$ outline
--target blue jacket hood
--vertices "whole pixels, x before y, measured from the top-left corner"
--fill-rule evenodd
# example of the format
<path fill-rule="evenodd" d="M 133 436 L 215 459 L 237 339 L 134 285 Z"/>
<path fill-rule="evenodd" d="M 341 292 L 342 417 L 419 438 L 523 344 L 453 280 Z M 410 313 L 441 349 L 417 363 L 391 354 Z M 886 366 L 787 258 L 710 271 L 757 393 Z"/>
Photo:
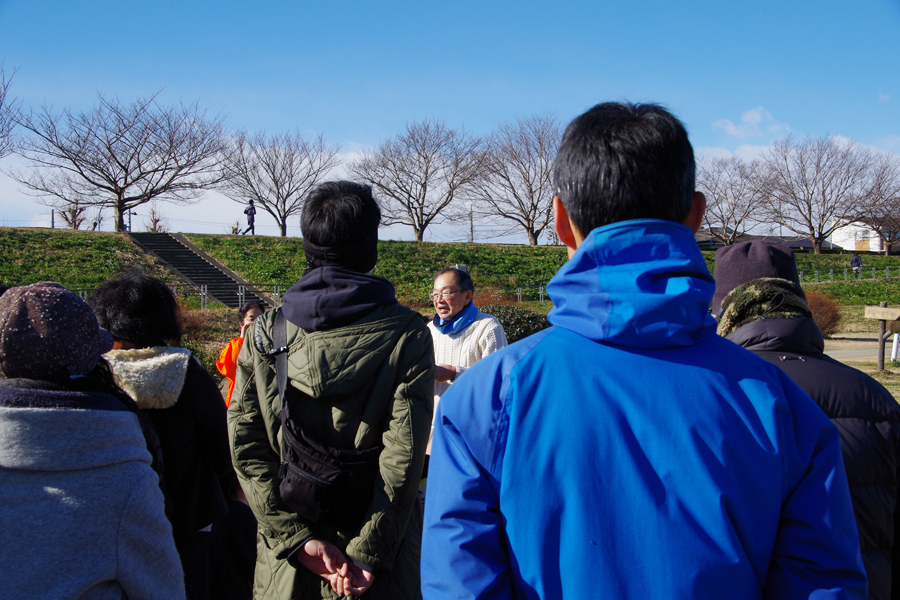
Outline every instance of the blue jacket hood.
<path fill-rule="evenodd" d="M 716 285 L 689 227 L 671 221 L 651 219 L 641 219 L 615 223 L 593 230 L 548 284 L 547 291 L 555 305 L 548 317 L 550 324 L 574 331 L 592 340 L 636 348 L 689 347 L 715 334 L 715 321 L 708 311 Z"/>

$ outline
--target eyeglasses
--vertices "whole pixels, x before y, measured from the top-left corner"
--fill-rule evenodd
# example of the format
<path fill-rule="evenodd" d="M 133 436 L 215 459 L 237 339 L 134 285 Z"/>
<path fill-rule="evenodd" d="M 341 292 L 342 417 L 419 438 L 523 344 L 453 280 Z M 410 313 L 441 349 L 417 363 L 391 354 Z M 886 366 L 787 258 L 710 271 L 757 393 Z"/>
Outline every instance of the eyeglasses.
<path fill-rule="evenodd" d="M 428 296 L 430 300 L 434 301 L 438 298 L 442 298 L 447 301 L 452 295 L 462 292 L 464 290 L 460 290 L 452 291 L 445 290 L 441 292 L 434 292 L 429 294 Z"/>

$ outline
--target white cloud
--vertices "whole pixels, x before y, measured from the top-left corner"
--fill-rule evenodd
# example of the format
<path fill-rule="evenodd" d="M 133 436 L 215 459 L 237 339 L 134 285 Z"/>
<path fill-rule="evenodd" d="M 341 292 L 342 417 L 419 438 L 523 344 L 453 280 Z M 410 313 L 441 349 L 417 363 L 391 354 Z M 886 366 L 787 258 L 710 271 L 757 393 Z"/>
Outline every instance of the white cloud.
<path fill-rule="evenodd" d="M 887 150 L 894 152 L 900 151 L 900 135 L 890 135 L 878 141 L 875 145 L 879 148 Z"/>
<path fill-rule="evenodd" d="M 722 147 L 699 147 L 695 149 L 695 154 L 698 158 L 702 157 L 725 158 L 736 156 L 746 160 L 753 160 L 761 158 L 764 153 L 772 147 L 770 146 L 757 145 L 747 144 L 742 144 L 732 151 Z"/>
<path fill-rule="evenodd" d="M 882 102 L 886 102 L 890 101 L 890 95 L 882 93 L 878 93 L 878 99 Z"/>
<path fill-rule="evenodd" d="M 768 110 L 760 106 L 745 112 L 741 115 L 740 123 L 736 124 L 729 119 L 723 118 L 712 123 L 713 129 L 720 129 L 730 136 L 745 139 L 751 137 L 762 137 L 767 134 L 776 136 L 789 134 L 791 130 L 787 125 L 776 121 Z"/>
<path fill-rule="evenodd" d="M 717 158 L 730 158 L 734 153 L 726 148 L 720 147 L 697 147 L 695 150 L 695 156 L 698 158 L 704 157 Z"/>

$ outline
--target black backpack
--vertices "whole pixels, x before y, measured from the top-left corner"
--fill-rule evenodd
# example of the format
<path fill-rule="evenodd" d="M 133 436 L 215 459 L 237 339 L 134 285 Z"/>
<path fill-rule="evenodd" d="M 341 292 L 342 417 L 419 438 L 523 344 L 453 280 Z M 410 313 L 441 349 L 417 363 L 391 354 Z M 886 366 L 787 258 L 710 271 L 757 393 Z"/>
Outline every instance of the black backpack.
<path fill-rule="evenodd" d="M 286 319 L 280 309 L 275 315 L 273 335 L 276 377 L 280 399 L 282 442 L 279 492 L 282 500 L 300 516 L 311 522 L 340 527 L 356 527 L 361 523 L 370 504 L 379 467 L 379 459 L 383 445 L 364 450 L 344 450 L 330 447 L 317 440 L 314 432 L 304 430 L 303 423 L 291 418 L 286 398 L 288 353 Z"/>

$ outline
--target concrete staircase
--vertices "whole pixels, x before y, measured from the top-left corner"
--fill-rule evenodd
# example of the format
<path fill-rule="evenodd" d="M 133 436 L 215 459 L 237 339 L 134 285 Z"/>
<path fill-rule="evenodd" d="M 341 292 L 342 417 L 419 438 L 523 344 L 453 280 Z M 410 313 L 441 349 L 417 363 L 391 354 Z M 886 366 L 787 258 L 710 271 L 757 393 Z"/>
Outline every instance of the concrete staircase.
<path fill-rule="evenodd" d="M 269 306 L 274 305 L 274 301 L 207 254 L 192 244 L 180 234 L 158 233 L 129 233 L 132 241 L 182 279 L 188 285 L 196 288 L 196 294 L 205 289 L 208 295 L 206 299 L 219 302 L 226 306 L 236 308 L 240 306 L 240 290 L 243 285 L 243 302 L 256 301 Z"/>

